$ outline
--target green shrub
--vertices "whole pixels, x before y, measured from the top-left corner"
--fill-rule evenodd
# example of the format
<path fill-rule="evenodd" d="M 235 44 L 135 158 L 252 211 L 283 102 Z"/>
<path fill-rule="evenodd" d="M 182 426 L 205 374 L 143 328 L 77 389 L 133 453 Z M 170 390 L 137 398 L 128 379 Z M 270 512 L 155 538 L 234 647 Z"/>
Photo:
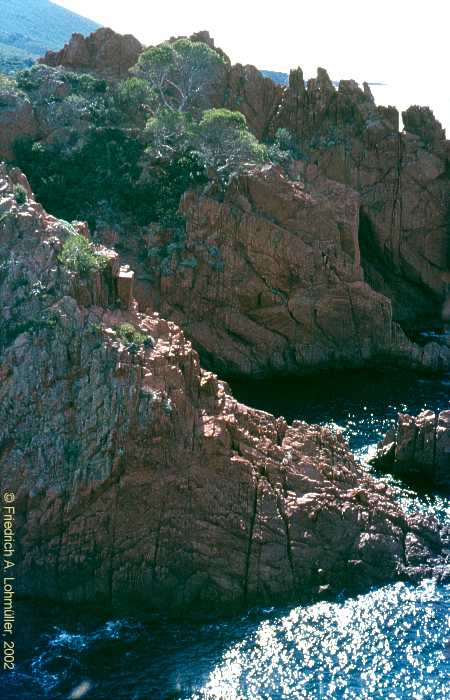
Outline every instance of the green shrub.
<path fill-rule="evenodd" d="M 35 89 L 36 85 L 32 78 L 31 69 L 25 69 L 17 72 L 16 78 L 17 86 L 22 90 L 26 92 Z"/>
<path fill-rule="evenodd" d="M 0 71 L 0 96 L 1 96 L 5 97 L 18 94 L 18 87 L 16 81 L 11 77 L 4 75 Z M 1 65 L 1 52 L 0 54 L 0 67 Z M 0 105 L 1 103 L 1 97 L 0 98 Z"/>
<path fill-rule="evenodd" d="M 248 129 L 245 116 L 239 112 L 221 108 L 222 109 L 210 109 L 203 112 L 202 118 L 198 126 L 197 141 L 197 149 L 205 165 L 210 166 L 227 176 L 232 172 L 238 170 L 245 164 L 262 162 L 267 159 L 267 147 L 259 142 Z"/>
<path fill-rule="evenodd" d="M 150 167 L 145 153 L 146 145 L 143 140 L 114 128 L 91 128 L 83 137 L 75 135 L 73 143 L 48 145 L 23 139 L 16 142 L 14 163 L 26 173 L 37 200 L 42 203 L 46 210 L 59 218 L 70 220 L 80 218 L 87 221 L 91 230 L 100 225 L 113 227 L 127 224 L 147 225 L 152 222 L 158 222 L 165 228 L 184 227 L 184 222 L 178 211 L 181 195 L 196 183 L 206 182 L 203 165 L 197 155 L 189 152 L 175 152 L 167 162 Z"/>
<path fill-rule="evenodd" d="M 26 190 L 21 184 L 17 184 L 14 188 L 14 194 L 16 202 L 18 205 L 22 205 L 26 203 L 28 196 Z"/>
<path fill-rule="evenodd" d="M 83 236 L 79 234 L 73 234 L 65 242 L 59 259 L 62 264 L 71 271 L 77 272 L 81 275 L 86 275 L 95 270 L 101 270 L 105 268 L 108 262 L 107 258 L 95 252 L 91 243 Z"/>
<path fill-rule="evenodd" d="M 90 323 L 88 326 L 88 332 L 92 334 L 93 335 L 97 335 L 101 333 L 102 329 L 102 328 L 101 324 L 97 323 Z"/>
<path fill-rule="evenodd" d="M 121 82 L 117 89 L 117 97 L 119 105 L 123 110 L 127 111 L 139 109 L 143 105 L 149 104 L 151 100 L 152 94 L 151 88 L 145 80 L 135 77 L 131 77 Z"/>
<path fill-rule="evenodd" d="M 208 93 L 224 66 L 226 61 L 220 54 L 203 42 L 192 41 L 184 37 L 171 42 L 166 42 L 157 46 L 150 47 L 141 53 L 137 63 L 132 70 L 135 76 L 144 80 L 148 85 L 155 98 L 155 111 L 162 108 L 179 112 L 191 112 L 196 109 Z"/>
<path fill-rule="evenodd" d="M 118 337 L 130 352 L 137 352 L 141 347 L 148 348 L 154 347 L 154 339 L 147 334 L 139 330 L 129 323 L 119 324 L 115 329 Z"/>

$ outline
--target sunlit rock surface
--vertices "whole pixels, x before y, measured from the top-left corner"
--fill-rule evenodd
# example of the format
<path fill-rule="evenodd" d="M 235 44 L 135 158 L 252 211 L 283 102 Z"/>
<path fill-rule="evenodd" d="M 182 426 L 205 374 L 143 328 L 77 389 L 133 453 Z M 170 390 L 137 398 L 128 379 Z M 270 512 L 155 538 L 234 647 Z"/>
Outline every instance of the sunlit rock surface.
<path fill-rule="evenodd" d="M 216 370 L 230 374 L 261 375 L 279 373 L 297 373 L 308 370 L 335 367 L 359 367 L 370 364 L 393 365 L 421 369 L 438 370 L 450 367 L 450 348 L 431 341 L 422 348 L 411 342 L 394 319 L 391 299 L 372 288 L 365 280 L 358 233 L 361 222 L 361 197 L 354 189 L 323 176 L 316 165 L 297 163 L 290 177 L 274 166 L 263 166 L 234 177 L 226 188 L 211 185 L 200 191 L 187 193 L 181 204 L 187 227 L 186 242 L 156 274 L 159 302 L 157 306 L 161 313 L 181 326 L 203 357 Z M 150 245 L 159 244 L 156 235 Z"/>
<path fill-rule="evenodd" d="M 419 515 L 406 517 L 384 484 L 373 481 L 353 459 L 339 433 L 300 422 L 288 426 L 285 421 L 239 404 L 215 375 L 200 369 L 198 357 L 178 327 L 156 315 L 144 316 L 117 295 L 121 270 L 117 255 L 98 248 L 105 261 L 104 268 L 84 275 L 67 270 L 60 261 L 64 243 L 75 231 L 49 215 L 33 199 L 23 174 L 0 167 L 1 302 L 2 308 L 0 376 L 1 486 L 16 493 L 17 594 L 75 602 L 93 602 L 142 615 L 155 610 L 215 609 L 334 593 L 343 587 L 357 589 L 406 575 L 415 579 L 429 573 L 443 574 L 440 535 L 436 520 Z M 128 343 L 120 328 L 131 323 L 139 334 L 135 343 Z M 18 199 L 16 184 L 21 183 L 28 197 Z M 88 234 L 81 224 L 77 233 Z"/>
<path fill-rule="evenodd" d="M 73 34 L 70 41 L 58 52 L 50 51 L 38 61 L 53 67 L 63 67 L 70 70 L 92 73 L 107 78 L 122 79 L 128 77 L 128 71 L 136 62 L 143 48 L 139 41 L 131 35 L 121 35 L 108 28 L 101 28 L 86 37 L 78 33 Z"/>
<path fill-rule="evenodd" d="M 403 477 L 418 478 L 431 488 L 435 487 L 443 489 L 450 494 L 450 411 L 434 412 L 426 409 L 416 417 L 400 413 L 397 423 L 387 434 L 378 446 L 377 454 L 373 459 L 373 463 Z"/>

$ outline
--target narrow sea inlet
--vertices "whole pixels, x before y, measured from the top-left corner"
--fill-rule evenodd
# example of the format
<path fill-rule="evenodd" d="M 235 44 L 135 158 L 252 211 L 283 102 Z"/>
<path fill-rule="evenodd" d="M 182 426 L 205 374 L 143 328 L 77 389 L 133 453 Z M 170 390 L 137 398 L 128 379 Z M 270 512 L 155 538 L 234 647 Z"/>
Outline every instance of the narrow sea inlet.
<path fill-rule="evenodd" d="M 18 640 L 17 671 L 7 677 L 1 696 L 7 700 L 23 696 L 30 700 L 80 698 L 139 700 L 348 700 L 447 700 L 450 696 L 450 587 L 426 580 L 416 587 L 401 582 L 377 588 L 353 598 L 343 590 L 336 601 L 320 601 L 310 605 L 252 610 L 236 618 L 186 624 L 168 623 L 159 618 L 146 625 L 130 619 L 103 619 L 56 608 L 21 603 L 17 611 L 21 636 Z M 247 403 L 289 418 L 334 425 L 343 431 L 352 448 L 363 462 L 400 411 L 441 410 L 448 408 L 450 381 L 446 378 L 422 378 L 406 373 L 356 372 L 334 376 L 333 383 L 327 377 L 254 384 L 233 382 L 234 393 Z M 450 499 L 378 474 L 377 478 L 389 480 L 406 510 L 428 512 L 450 525 Z"/>

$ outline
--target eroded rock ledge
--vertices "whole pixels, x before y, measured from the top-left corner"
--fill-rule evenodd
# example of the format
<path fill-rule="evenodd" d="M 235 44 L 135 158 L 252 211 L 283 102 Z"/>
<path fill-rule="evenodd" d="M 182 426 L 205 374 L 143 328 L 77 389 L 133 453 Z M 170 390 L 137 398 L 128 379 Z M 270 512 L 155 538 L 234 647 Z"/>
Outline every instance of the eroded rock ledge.
<path fill-rule="evenodd" d="M 385 486 L 369 477 L 354 460 L 341 437 L 328 430 L 298 422 L 289 427 L 284 420 L 239 404 L 216 376 L 200 368 L 197 355 L 178 327 L 155 314 L 143 317 L 129 301 L 130 274 L 116 284 L 121 269 L 116 255 L 100 250 L 108 264 L 83 278 L 60 263 L 62 245 L 74 233 L 65 223 L 47 215 L 33 199 L 22 174 L 0 167 L 0 229 L 2 330 L 0 369 L 0 453 L 2 486 L 17 493 L 16 531 L 17 535 L 16 580 L 18 594 L 79 603 L 93 602 L 144 615 L 150 611 L 178 612 L 200 608 L 213 609 L 297 599 L 321 593 L 362 588 L 402 576 L 413 578 L 441 571 L 441 539 L 436 521 L 420 516 L 406 517 Z M 119 326 L 130 322 L 146 342 L 128 345 Z M 28 190 L 28 201 L 18 204 L 15 182 Z"/>

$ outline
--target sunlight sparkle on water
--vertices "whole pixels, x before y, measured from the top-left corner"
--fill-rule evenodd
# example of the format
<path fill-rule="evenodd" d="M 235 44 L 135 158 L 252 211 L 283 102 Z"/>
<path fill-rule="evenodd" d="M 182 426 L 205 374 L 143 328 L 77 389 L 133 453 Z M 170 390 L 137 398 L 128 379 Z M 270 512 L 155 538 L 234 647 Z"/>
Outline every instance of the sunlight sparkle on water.
<path fill-rule="evenodd" d="M 416 588 L 398 583 L 340 603 L 321 602 L 311 606 L 294 608 L 285 616 L 261 623 L 252 636 L 238 643 L 227 651 L 201 690 L 192 696 L 192 700 L 238 700 L 245 698 L 268 700 L 332 698 L 336 700 L 404 700 L 408 698 L 430 698 L 442 700 L 450 697 L 447 687 L 448 678 L 442 669 L 445 639 L 436 636 L 436 606 L 440 595 L 433 581 L 426 581 Z M 445 621 L 450 622 L 448 613 Z"/>

